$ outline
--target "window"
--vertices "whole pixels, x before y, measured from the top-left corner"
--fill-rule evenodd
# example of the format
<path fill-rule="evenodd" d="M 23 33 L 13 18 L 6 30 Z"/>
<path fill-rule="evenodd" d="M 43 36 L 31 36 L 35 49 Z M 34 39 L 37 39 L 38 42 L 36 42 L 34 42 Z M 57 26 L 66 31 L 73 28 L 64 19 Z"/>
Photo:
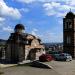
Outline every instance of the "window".
<path fill-rule="evenodd" d="M 67 28 L 67 22 L 64 27 L 66 30 Z"/>
<path fill-rule="evenodd" d="M 69 36 L 67 36 L 67 44 L 70 44 L 71 42 L 71 37 Z"/>
<path fill-rule="evenodd" d="M 70 22 L 69 21 L 68 28 L 72 28 L 72 23 Z"/>
<path fill-rule="evenodd" d="M 66 20 L 65 25 L 65 29 L 72 28 L 72 22 L 69 18 L 69 20 Z"/>

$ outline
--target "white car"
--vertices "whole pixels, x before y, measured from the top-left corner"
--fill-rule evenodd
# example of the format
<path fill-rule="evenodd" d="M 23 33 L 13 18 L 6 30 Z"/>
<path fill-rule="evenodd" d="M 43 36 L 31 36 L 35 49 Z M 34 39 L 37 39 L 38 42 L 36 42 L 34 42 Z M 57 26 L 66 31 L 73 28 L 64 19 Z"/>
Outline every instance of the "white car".
<path fill-rule="evenodd" d="M 72 61 L 72 56 L 70 54 L 66 53 L 61 53 L 66 57 L 66 61 Z"/>

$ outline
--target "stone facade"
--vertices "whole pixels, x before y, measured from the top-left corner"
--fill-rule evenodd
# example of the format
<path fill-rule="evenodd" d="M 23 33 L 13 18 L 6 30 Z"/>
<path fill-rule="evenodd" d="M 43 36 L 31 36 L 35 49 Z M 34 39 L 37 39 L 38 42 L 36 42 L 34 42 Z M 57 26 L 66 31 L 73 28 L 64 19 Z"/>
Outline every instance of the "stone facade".
<path fill-rule="evenodd" d="M 63 43 L 64 41 L 63 51 L 72 55 L 73 58 L 75 58 L 75 14 L 70 11 L 68 14 L 67 12 L 67 14 L 63 20 Z"/>
<path fill-rule="evenodd" d="M 41 40 L 38 38 L 30 34 L 22 32 L 24 31 L 24 26 L 20 24 L 16 25 L 16 26 L 14 30 L 16 32 L 12 33 L 11 34 L 9 38 L 7 41 L 6 48 L 6 58 L 7 62 L 16 63 L 21 62 L 25 60 L 34 60 L 38 59 L 41 54 L 45 53 L 44 47 L 45 46 L 41 44 Z"/>

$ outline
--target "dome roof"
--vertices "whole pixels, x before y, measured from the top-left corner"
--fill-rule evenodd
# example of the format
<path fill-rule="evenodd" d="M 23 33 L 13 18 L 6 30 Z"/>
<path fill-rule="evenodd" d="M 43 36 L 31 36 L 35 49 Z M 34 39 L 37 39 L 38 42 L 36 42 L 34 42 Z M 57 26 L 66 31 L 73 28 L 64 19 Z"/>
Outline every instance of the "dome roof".
<path fill-rule="evenodd" d="M 24 30 L 25 29 L 23 25 L 21 24 L 17 24 L 15 27 L 15 29 L 23 29 Z"/>
<path fill-rule="evenodd" d="M 75 14 L 74 13 L 70 11 L 70 12 L 67 13 L 66 17 L 69 18 L 74 18 L 75 16 Z"/>

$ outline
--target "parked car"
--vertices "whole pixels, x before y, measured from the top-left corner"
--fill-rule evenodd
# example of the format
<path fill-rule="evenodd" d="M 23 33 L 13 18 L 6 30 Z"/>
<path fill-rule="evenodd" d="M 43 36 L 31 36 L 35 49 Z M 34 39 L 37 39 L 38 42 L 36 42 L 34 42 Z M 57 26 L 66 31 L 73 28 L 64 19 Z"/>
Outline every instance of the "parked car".
<path fill-rule="evenodd" d="M 55 54 L 55 58 L 54 56 L 55 60 L 60 61 L 72 61 L 72 56 L 70 54 L 66 53 L 62 53 L 58 54 Z"/>
<path fill-rule="evenodd" d="M 43 54 L 39 57 L 39 61 L 43 62 L 48 61 L 52 61 L 53 59 L 54 58 L 50 55 L 48 54 Z"/>
<path fill-rule="evenodd" d="M 54 59 L 56 55 L 61 53 L 63 52 L 57 51 L 50 51 L 46 53 L 52 55 L 52 56 Z"/>
<path fill-rule="evenodd" d="M 72 61 L 72 56 L 70 54 L 66 53 L 62 53 L 62 56 L 63 54 L 66 58 L 66 61 Z"/>

